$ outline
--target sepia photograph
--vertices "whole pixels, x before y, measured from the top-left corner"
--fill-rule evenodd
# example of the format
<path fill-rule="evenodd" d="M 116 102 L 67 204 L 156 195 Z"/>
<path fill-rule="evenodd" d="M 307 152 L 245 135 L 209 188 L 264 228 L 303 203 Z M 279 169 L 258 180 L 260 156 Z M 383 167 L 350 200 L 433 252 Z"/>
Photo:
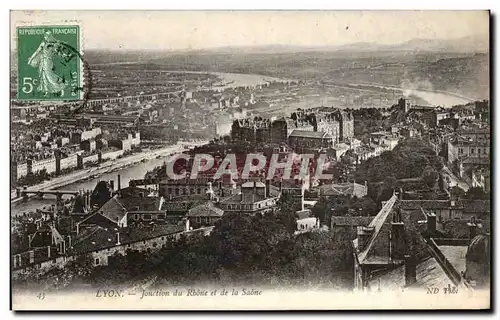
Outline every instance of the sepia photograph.
<path fill-rule="evenodd" d="M 10 278 L 11 310 L 457 310 L 489 310 L 491 306 L 491 221 L 490 12 L 486 10 L 310 11 L 10 10 Z"/>

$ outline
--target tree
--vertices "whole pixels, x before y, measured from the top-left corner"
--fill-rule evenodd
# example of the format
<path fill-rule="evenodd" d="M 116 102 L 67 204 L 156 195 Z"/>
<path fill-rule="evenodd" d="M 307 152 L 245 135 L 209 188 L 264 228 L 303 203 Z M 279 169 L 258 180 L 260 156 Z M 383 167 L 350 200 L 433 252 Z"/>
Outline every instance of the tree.
<path fill-rule="evenodd" d="M 467 199 L 478 200 L 488 200 L 490 199 L 490 195 L 485 192 L 481 187 L 472 187 L 467 191 L 466 196 Z"/>
<path fill-rule="evenodd" d="M 322 195 L 311 210 L 314 216 L 320 219 L 321 222 L 325 223 L 329 223 L 330 221 L 331 215 L 331 211 L 332 203 L 325 197 L 323 196 Z"/>
<path fill-rule="evenodd" d="M 100 207 L 106 203 L 111 197 L 111 192 L 109 188 L 108 187 L 107 182 L 103 181 L 101 181 L 97 183 L 97 184 L 91 195 L 91 199 L 90 200 L 91 206 L 96 205 Z"/>
<path fill-rule="evenodd" d="M 276 217 L 279 223 L 285 226 L 289 233 L 293 233 L 296 229 L 296 213 L 300 208 L 300 203 L 298 199 L 291 194 L 282 194 L 280 198 L 277 203 L 277 210 Z"/>
<path fill-rule="evenodd" d="M 455 199 L 459 199 L 464 198 L 466 193 L 465 192 L 463 189 L 457 186 L 453 186 L 450 190 L 450 196 Z"/>
<path fill-rule="evenodd" d="M 422 181 L 431 189 L 435 187 L 438 180 L 439 176 L 438 172 L 432 167 L 431 166 L 427 166 L 422 173 Z"/>

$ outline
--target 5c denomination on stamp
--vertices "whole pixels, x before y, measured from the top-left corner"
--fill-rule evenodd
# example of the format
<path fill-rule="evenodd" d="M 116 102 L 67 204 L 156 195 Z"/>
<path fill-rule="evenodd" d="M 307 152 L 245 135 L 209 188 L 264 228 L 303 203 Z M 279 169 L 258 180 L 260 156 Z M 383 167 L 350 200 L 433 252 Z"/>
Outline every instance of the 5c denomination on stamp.
<path fill-rule="evenodd" d="M 66 26 L 33 26 L 17 28 L 18 74 L 18 90 L 17 99 L 22 100 L 44 100 L 57 101 L 80 100 L 82 96 L 82 84 L 83 80 L 82 65 L 80 57 L 80 28 L 76 25 L 68 25 Z"/>

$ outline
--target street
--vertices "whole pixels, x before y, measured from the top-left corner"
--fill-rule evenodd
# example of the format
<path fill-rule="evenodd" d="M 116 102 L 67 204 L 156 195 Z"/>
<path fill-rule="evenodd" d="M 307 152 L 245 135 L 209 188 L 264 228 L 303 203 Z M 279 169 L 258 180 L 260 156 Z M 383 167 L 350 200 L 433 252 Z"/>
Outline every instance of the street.
<path fill-rule="evenodd" d="M 456 186 L 460 187 L 460 188 L 466 192 L 467 192 L 469 188 L 468 184 L 461 180 L 455 175 L 453 174 L 449 168 L 445 165 L 443 168 L 443 172 L 446 180 L 447 177 L 450 181 L 449 184 L 451 187 Z"/>

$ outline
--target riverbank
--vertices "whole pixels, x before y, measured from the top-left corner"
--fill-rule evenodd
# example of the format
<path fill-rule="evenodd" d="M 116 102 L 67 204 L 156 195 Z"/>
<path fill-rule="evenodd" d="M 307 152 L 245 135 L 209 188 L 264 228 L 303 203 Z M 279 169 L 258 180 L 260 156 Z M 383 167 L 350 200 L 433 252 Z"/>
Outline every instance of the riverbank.
<path fill-rule="evenodd" d="M 361 81 L 357 83 L 349 83 L 349 85 L 356 86 L 369 86 L 392 90 L 397 90 L 403 92 L 403 94 L 407 96 L 414 95 L 426 101 L 432 105 L 447 107 L 451 107 L 455 105 L 466 104 L 475 101 L 473 98 L 458 94 L 441 90 L 433 90 L 419 89 L 403 87 L 380 84 L 381 83 L 373 83 Z"/>
<path fill-rule="evenodd" d="M 158 157 L 164 157 L 177 152 L 182 152 L 187 147 L 191 148 L 195 146 L 206 144 L 208 141 L 201 141 L 197 142 L 181 142 L 175 145 L 165 147 L 158 149 L 150 150 L 135 154 L 119 159 L 113 161 L 109 161 L 101 164 L 97 167 L 75 171 L 67 175 L 61 176 L 39 184 L 30 187 L 28 188 L 48 189 L 50 190 L 60 188 L 70 184 L 99 176 L 103 174 L 122 169 L 140 162 L 154 159 Z M 22 197 L 13 198 L 11 193 L 11 205 L 23 200 Z"/>

